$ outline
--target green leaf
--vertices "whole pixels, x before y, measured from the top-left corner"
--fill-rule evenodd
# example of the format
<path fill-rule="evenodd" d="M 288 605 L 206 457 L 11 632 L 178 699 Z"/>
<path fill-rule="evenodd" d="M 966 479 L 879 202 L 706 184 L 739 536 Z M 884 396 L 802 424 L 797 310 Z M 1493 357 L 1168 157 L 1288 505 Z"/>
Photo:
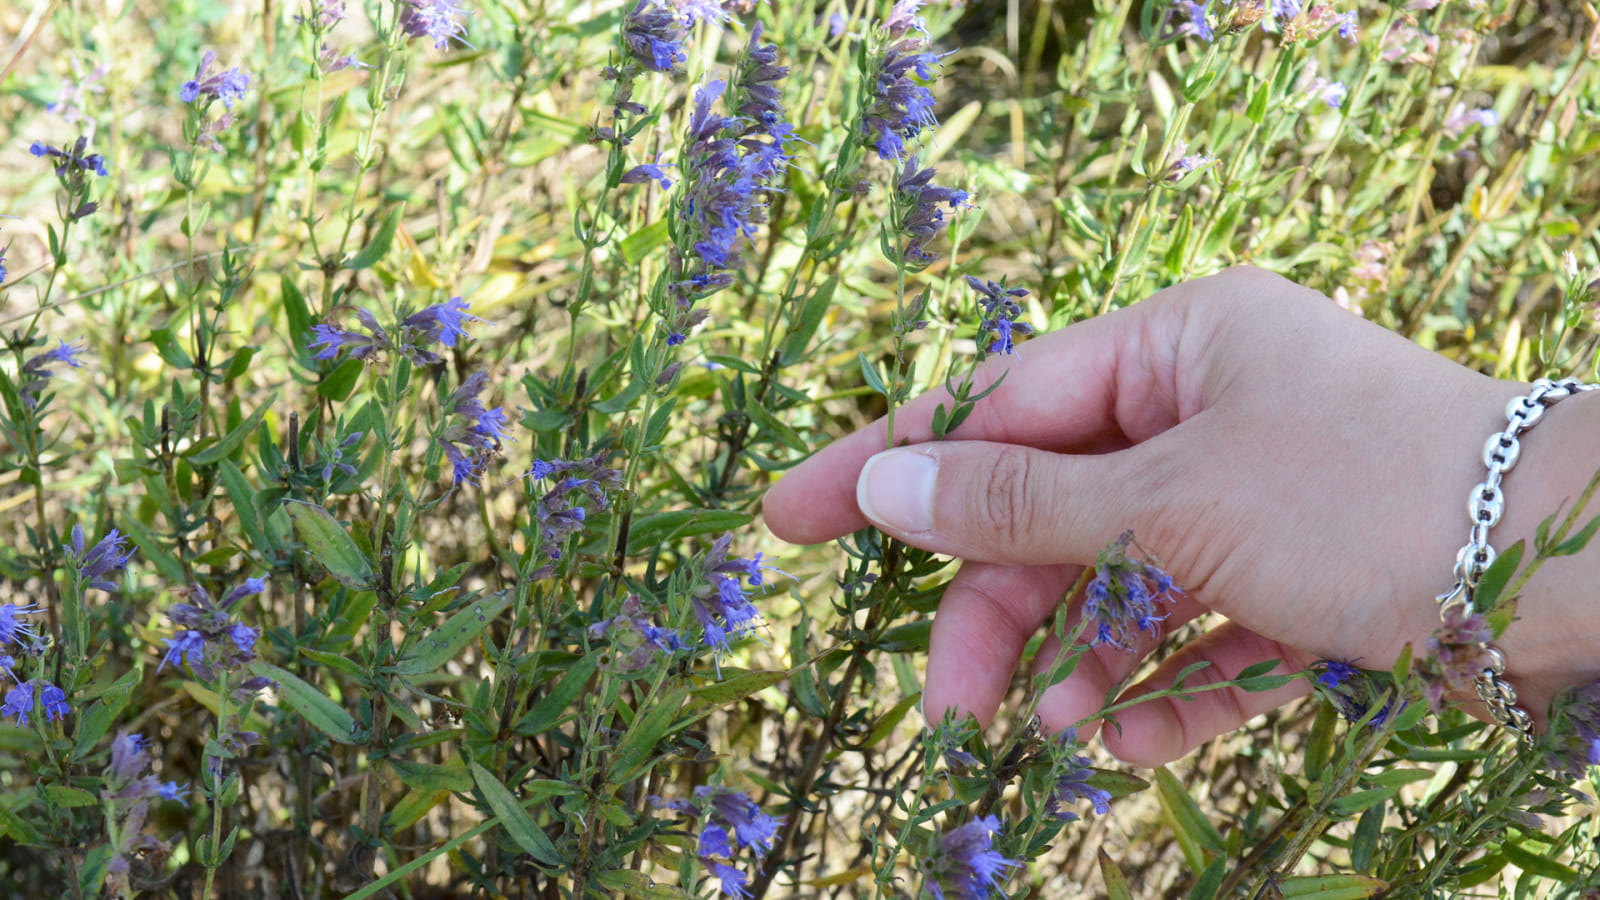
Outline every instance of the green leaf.
<path fill-rule="evenodd" d="M 1191 869 L 1203 870 L 1211 858 L 1225 855 L 1225 843 L 1221 835 L 1197 803 L 1168 768 L 1162 765 L 1155 770 L 1157 793 L 1164 819 L 1171 828 Z"/>
<path fill-rule="evenodd" d="M 1374 877 L 1352 874 L 1315 876 L 1292 876 L 1280 880 L 1277 885 L 1280 895 L 1285 900 L 1361 900 L 1375 896 L 1389 888 L 1388 882 Z"/>
<path fill-rule="evenodd" d="M 142 522 L 135 517 L 130 516 L 121 520 L 119 524 L 139 549 L 141 558 L 149 562 L 166 581 L 177 584 L 184 584 L 188 578 L 181 562 L 171 554 L 159 538 Z"/>
<path fill-rule="evenodd" d="M 697 715 L 716 707 L 725 706 L 743 699 L 759 691 L 783 681 L 789 677 L 789 671 L 780 669 L 749 671 L 740 673 L 711 685 L 691 690 L 688 713 Z"/>
<path fill-rule="evenodd" d="M 1518 540 L 1499 555 L 1484 573 L 1473 596 L 1474 611 L 1483 613 L 1493 609 L 1499 599 L 1501 594 L 1520 564 L 1526 548 L 1525 541 Z"/>
<path fill-rule="evenodd" d="M 665 216 L 655 222 L 642 228 L 618 241 L 617 247 L 624 261 L 629 265 L 636 265 L 652 252 L 665 244 L 668 238 L 669 221 Z"/>
<path fill-rule="evenodd" d="M 473 781 L 504 829 L 524 851 L 546 866 L 559 866 L 564 861 L 548 837 L 502 782 L 477 762 L 470 762 L 469 767 Z"/>
<path fill-rule="evenodd" d="M 317 386 L 317 393 L 327 399 L 339 402 L 346 400 L 354 388 L 360 376 L 365 370 L 365 363 L 356 359 L 345 359 L 323 377 Z"/>
<path fill-rule="evenodd" d="M 1588 544 L 1600 526 L 1600 516 L 1597 516 L 1586 525 L 1579 532 L 1568 538 L 1551 550 L 1550 556 L 1563 556 L 1574 555 L 1582 551 Z"/>
<path fill-rule="evenodd" d="M 279 684 L 279 696 L 284 705 L 298 714 L 319 731 L 337 743 L 354 744 L 365 737 L 358 734 L 357 722 L 346 710 L 311 684 L 289 671 L 258 659 L 250 662 L 250 669 L 254 674 L 274 680 Z"/>
<path fill-rule="evenodd" d="M 464 793 L 471 790 L 474 780 L 471 774 L 461 765 L 449 766 L 390 757 L 386 761 L 399 779 L 409 787 L 422 791 L 447 791 Z"/>
<path fill-rule="evenodd" d="M 207 466 L 215 464 L 231 456 L 259 426 L 263 417 L 276 399 L 275 392 L 248 417 L 214 444 L 200 451 L 185 455 L 192 465 Z"/>
<path fill-rule="evenodd" d="M 1353 815 L 1388 800 L 1394 795 L 1396 788 L 1392 787 L 1384 787 L 1368 790 L 1356 791 L 1337 798 L 1332 804 L 1332 808 L 1340 814 Z"/>
<path fill-rule="evenodd" d="M 362 668 L 357 662 L 344 655 L 317 650 L 307 647 L 300 647 L 299 651 L 300 655 L 321 666 L 333 669 L 348 675 L 357 676 L 362 673 Z"/>
<path fill-rule="evenodd" d="M 868 385 L 873 390 L 881 395 L 888 397 L 890 393 L 877 368 L 864 354 L 858 352 L 858 360 L 863 377 Z"/>
<path fill-rule="evenodd" d="M 838 284 L 836 276 L 826 281 L 808 296 L 800 306 L 791 328 L 782 345 L 781 360 L 786 365 L 801 360 L 829 310 Z"/>
<path fill-rule="evenodd" d="M 309 552 L 334 578 L 347 587 L 359 590 L 371 589 L 374 585 L 374 571 L 370 561 L 359 549 L 341 524 L 326 510 L 316 504 L 295 500 L 284 500 L 284 507 L 293 523 L 296 536 Z"/>
<path fill-rule="evenodd" d="M 1547 878 L 1552 879 L 1561 884 L 1574 884 L 1580 880 L 1580 873 L 1552 858 L 1552 850 L 1536 851 L 1530 850 L 1528 845 L 1507 841 L 1500 848 L 1510 863 L 1528 872 Z"/>
<path fill-rule="evenodd" d="M 77 730 L 74 739 L 73 758 L 81 759 L 93 753 L 101 740 L 127 706 L 134 688 L 140 683 L 139 670 L 130 670 L 118 678 L 101 696 L 88 706 L 78 720 Z"/>
<path fill-rule="evenodd" d="M 511 596 L 502 592 L 480 598 L 455 613 L 431 634 L 414 643 L 393 667 L 394 672 L 405 675 L 420 675 L 437 671 L 454 658 L 492 622 L 511 603 Z"/>
<path fill-rule="evenodd" d="M 1107 900 L 1132 900 L 1132 895 L 1129 889 L 1125 876 L 1110 856 L 1103 848 L 1097 848 L 1098 862 L 1106 889 Z"/>
<path fill-rule="evenodd" d="M 905 717 L 909 711 L 921 698 L 921 693 L 913 693 L 904 697 L 880 717 L 873 725 L 861 747 L 874 747 L 890 736 L 894 729 Z"/>
<path fill-rule="evenodd" d="M 692 509 L 665 512 L 635 519 L 630 528 L 627 553 L 634 555 L 687 537 L 738 530 L 749 524 L 754 517 L 746 513 L 715 509 Z"/>
<path fill-rule="evenodd" d="M 403 211 L 403 205 L 392 210 L 381 225 L 370 243 L 353 257 L 345 262 L 341 268 L 356 271 L 369 268 L 382 260 L 392 246 Z"/>
<path fill-rule="evenodd" d="M 588 687 L 590 681 L 597 669 L 597 657 L 593 654 L 588 654 L 574 661 L 561 680 L 522 717 L 513 725 L 513 730 L 524 736 L 538 735 L 557 725 L 572 708 L 575 702 Z"/>
<path fill-rule="evenodd" d="M 22 844 L 40 845 L 46 843 L 44 837 L 32 825 L 21 818 L 4 803 L 0 801 L 0 836 L 8 836 Z"/>
<path fill-rule="evenodd" d="M 669 691 L 659 698 L 649 710 L 638 714 L 612 757 L 607 777 L 610 783 L 619 784 L 632 780 L 642 771 L 660 748 L 659 746 L 679 717 L 679 712 L 689 695 L 689 689 L 680 686 Z"/>

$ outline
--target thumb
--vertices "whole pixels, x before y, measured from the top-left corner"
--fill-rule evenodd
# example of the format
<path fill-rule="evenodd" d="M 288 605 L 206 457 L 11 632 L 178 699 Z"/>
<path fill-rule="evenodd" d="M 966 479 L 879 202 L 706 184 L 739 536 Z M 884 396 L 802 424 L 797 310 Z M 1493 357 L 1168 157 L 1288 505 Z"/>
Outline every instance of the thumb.
<path fill-rule="evenodd" d="M 975 561 L 1012 565 L 1087 564 L 1116 536 L 1130 528 L 1142 533 L 1159 517 L 1160 479 L 1151 454 L 1138 446 L 1108 454 L 1080 455 L 1061 454 L 1024 446 L 978 441 L 950 441 L 890 449 L 868 459 L 857 481 L 857 503 L 862 514 L 881 529 L 912 546 Z"/>

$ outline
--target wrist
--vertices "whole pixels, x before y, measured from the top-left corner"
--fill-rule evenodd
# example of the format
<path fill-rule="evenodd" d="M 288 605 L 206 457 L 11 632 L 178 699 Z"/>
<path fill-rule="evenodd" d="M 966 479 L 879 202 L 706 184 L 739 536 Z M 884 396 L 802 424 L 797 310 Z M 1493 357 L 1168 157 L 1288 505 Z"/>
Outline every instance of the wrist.
<path fill-rule="evenodd" d="M 1519 704 L 1543 730 L 1550 701 L 1563 690 L 1600 677 L 1600 544 L 1600 540 L 1576 555 L 1547 558 L 1517 594 L 1514 620 L 1494 643 L 1506 659 L 1505 679 L 1515 687 Z M 1583 495 L 1600 463 L 1600 391 L 1589 391 L 1547 407 L 1537 427 L 1522 432 L 1520 460 L 1504 476 L 1504 514 L 1491 536 L 1492 547 L 1502 552 L 1520 540 L 1524 542 L 1523 568 L 1536 561 L 1536 536 L 1540 523 L 1560 510 L 1549 531 L 1554 534 Z M 1489 391 L 1502 409 L 1515 398 L 1527 396 L 1530 384 L 1495 381 Z M 1600 513 L 1599 497 L 1577 515 L 1572 534 Z"/>

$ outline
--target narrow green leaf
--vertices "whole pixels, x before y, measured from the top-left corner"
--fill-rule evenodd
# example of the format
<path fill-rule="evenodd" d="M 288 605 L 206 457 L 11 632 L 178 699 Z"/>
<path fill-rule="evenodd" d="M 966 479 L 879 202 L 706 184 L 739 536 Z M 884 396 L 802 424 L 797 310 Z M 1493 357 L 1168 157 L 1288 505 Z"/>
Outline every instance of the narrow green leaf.
<path fill-rule="evenodd" d="M 1589 521 L 1580 531 L 1565 540 L 1550 551 L 1550 556 L 1563 556 L 1574 555 L 1585 549 L 1600 526 L 1600 515 Z"/>
<path fill-rule="evenodd" d="M 597 660 L 595 654 L 588 654 L 574 661 L 558 683 L 513 725 L 513 730 L 524 736 L 538 735 L 557 725 L 572 709 L 577 698 L 583 694 L 597 669 Z"/>
<path fill-rule="evenodd" d="M 188 577 L 181 562 L 170 552 L 160 538 L 143 523 L 133 516 L 120 520 L 119 524 L 139 549 L 141 559 L 150 563 L 166 581 L 176 584 L 184 584 Z"/>
<path fill-rule="evenodd" d="M 101 740 L 127 706 L 133 689 L 139 684 L 139 670 L 130 670 L 117 679 L 100 697 L 91 703 L 79 718 L 74 740 L 73 757 L 80 760 L 93 753 Z"/>
<path fill-rule="evenodd" d="M 356 359 L 346 359 L 325 375 L 317 385 L 317 393 L 325 398 L 338 402 L 346 400 L 353 390 L 360 376 L 365 370 L 365 363 Z"/>
<path fill-rule="evenodd" d="M 1377 895 L 1388 888 L 1388 882 L 1371 876 L 1350 874 L 1314 876 L 1294 876 L 1285 878 L 1278 882 L 1277 887 L 1283 900 L 1363 900 Z"/>
<path fill-rule="evenodd" d="M 428 674 L 437 671 L 454 658 L 492 622 L 512 602 L 509 594 L 502 592 L 480 598 L 455 613 L 429 635 L 414 643 L 394 666 L 393 671 L 399 674 L 410 675 Z"/>
<path fill-rule="evenodd" d="M 832 301 L 839 279 L 835 276 L 822 284 L 802 302 L 782 346 L 782 363 L 788 365 L 803 359 L 810 343 L 832 306 Z"/>
<path fill-rule="evenodd" d="M 1107 900 L 1132 900 L 1132 895 L 1129 889 L 1125 876 L 1109 854 L 1102 848 L 1097 848 L 1097 854 L 1098 862 L 1106 889 Z"/>
<path fill-rule="evenodd" d="M 1226 872 L 1227 859 L 1223 858 L 1217 858 L 1201 872 L 1194 888 L 1190 894 L 1190 900 L 1215 900 Z"/>
<path fill-rule="evenodd" d="M 858 353 L 858 361 L 864 379 L 871 389 L 883 396 L 889 396 L 889 390 L 885 384 L 876 366 L 862 353 Z"/>
<path fill-rule="evenodd" d="M 1473 596 L 1473 605 L 1476 612 L 1484 613 L 1494 608 L 1501 594 L 1519 567 L 1526 548 L 1525 541 L 1519 540 L 1499 554 L 1495 560 L 1484 573 Z"/>
<path fill-rule="evenodd" d="M 362 674 L 362 668 L 357 662 L 344 655 L 317 650 L 307 647 L 300 647 L 299 651 L 300 655 L 317 664 L 353 676 Z"/>
<path fill-rule="evenodd" d="M 381 225 L 370 243 L 358 253 L 342 265 L 344 269 L 355 271 L 369 268 L 382 260 L 392 246 L 403 211 L 403 205 L 392 210 Z"/>
<path fill-rule="evenodd" d="M 663 217 L 623 238 L 618 242 L 617 247 L 624 261 L 630 265 L 635 265 L 657 249 L 665 244 L 668 238 L 669 220 Z"/>
<path fill-rule="evenodd" d="M 293 523 L 296 536 L 309 552 L 336 580 L 350 588 L 360 590 L 370 589 L 374 583 L 374 571 L 370 561 L 359 549 L 341 524 L 326 510 L 316 504 L 294 500 L 285 500 L 284 507 Z"/>
<path fill-rule="evenodd" d="M 303 293 L 295 282 L 290 273 L 285 272 L 280 275 L 280 295 L 293 346 L 303 352 L 311 338 L 314 324 L 310 310 Z"/>
<path fill-rule="evenodd" d="M 1528 872 L 1554 880 L 1560 884 L 1574 884 L 1580 880 L 1580 873 L 1552 858 L 1550 850 L 1541 851 L 1530 850 L 1529 846 L 1508 841 L 1501 846 L 1501 851 L 1510 863 Z"/>
<path fill-rule="evenodd" d="M 688 713 L 695 714 L 739 701 L 759 691 L 783 681 L 789 677 L 789 671 L 780 669 L 742 672 L 705 687 L 691 689 Z"/>
<path fill-rule="evenodd" d="M 230 457 L 259 426 L 264 416 L 276 399 L 275 391 L 247 418 L 212 445 L 194 453 L 185 455 L 191 464 L 198 466 L 209 466 Z"/>
<path fill-rule="evenodd" d="M 1210 858 L 1225 854 L 1225 843 L 1221 835 L 1201 809 L 1199 805 L 1167 767 L 1161 766 L 1155 770 L 1157 794 L 1165 820 L 1171 828 L 1190 867 L 1197 871 L 1205 868 Z"/>
<path fill-rule="evenodd" d="M 250 669 L 254 674 L 271 679 L 279 684 L 279 696 L 284 705 L 295 712 L 333 741 L 345 744 L 355 744 L 360 738 L 355 720 L 346 710 L 311 684 L 289 671 L 259 659 L 250 662 Z"/>
<path fill-rule="evenodd" d="M 691 509 L 665 512 L 634 519 L 629 532 L 628 552 L 631 556 L 686 537 L 740 530 L 752 521 L 752 515 L 729 510 L 707 509 Z"/>
<path fill-rule="evenodd" d="M 557 867 L 564 861 L 548 837 L 502 782 L 477 762 L 470 762 L 469 766 L 473 781 L 504 829 L 523 850 L 544 865 Z"/>
<path fill-rule="evenodd" d="M 1378 804 L 1386 802 L 1395 794 L 1397 788 L 1393 787 L 1378 788 L 1352 792 L 1336 799 L 1332 805 L 1333 809 L 1339 813 L 1346 815 L 1351 815 L 1361 812 Z"/>
<path fill-rule="evenodd" d="M 437 791 L 466 792 L 472 789 L 474 780 L 471 774 L 461 765 L 449 766 L 390 757 L 386 760 L 399 779 L 409 787 L 422 791 Z"/>
<path fill-rule="evenodd" d="M 611 783 L 621 784 L 631 780 L 641 772 L 660 748 L 660 744 L 677 720 L 681 709 L 689 694 L 688 688 L 676 687 L 660 697 L 650 709 L 637 714 L 611 760 L 610 770 L 607 776 Z"/>
<path fill-rule="evenodd" d="M 37 845 L 46 843 L 43 836 L 29 823 L 24 820 L 3 803 L 0 803 L 0 836 L 8 836 L 19 843 Z"/>
<path fill-rule="evenodd" d="M 867 747 L 874 747 L 888 737 L 921 698 L 921 693 L 914 693 L 904 697 L 880 717 L 873 725 L 862 746 Z"/>

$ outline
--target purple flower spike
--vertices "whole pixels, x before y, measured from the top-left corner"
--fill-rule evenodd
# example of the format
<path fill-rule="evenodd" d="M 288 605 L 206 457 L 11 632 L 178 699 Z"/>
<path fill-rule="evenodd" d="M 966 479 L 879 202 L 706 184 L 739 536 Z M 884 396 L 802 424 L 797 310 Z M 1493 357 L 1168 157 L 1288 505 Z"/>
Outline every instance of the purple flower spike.
<path fill-rule="evenodd" d="M 0 716 L 15 716 L 19 726 L 28 726 L 29 716 L 41 710 L 48 721 L 57 721 L 63 718 L 71 711 L 64 690 L 43 679 L 33 679 L 17 685 L 8 692 L 4 704 L 0 708 Z"/>
<path fill-rule="evenodd" d="M 1100 553 L 1095 564 L 1096 575 L 1086 587 L 1086 597 L 1082 612 L 1083 618 L 1095 626 L 1095 632 L 1089 642 L 1091 646 L 1108 645 L 1127 651 L 1134 650 L 1133 639 L 1137 631 L 1160 636 L 1160 622 L 1168 616 L 1159 610 L 1159 604 L 1173 604 L 1181 591 L 1175 587 L 1169 575 L 1156 566 L 1132 556 L 1128 552 L 1133 540 L 1132 532 L 1125 532 Z"/>
<path fill-rule="evenodd" d="M 20 643 L 19 637 L 31 639 L 36 635 L 31 623 L 19 620 L 18 616 L 38 612 L 38 607 L 32 604 L 2 604 L 0 608 L 0 644 Z"/>
<path fill-rule="evenodd" d="M 688 59 L 683 45 L 687 35 L 687 24 L 683 16 L 662 0 L 638 0 L 635 6 L 624 16 L 623 37 L 636 62 L 647 70 L 665 73 L 676 73 L 678 64 Z"/>
<path fill-rule="evenodd" d="M 402 31 L 409 37 L 426 39 L 432 42 L 435 49 L 448 49 L 452 40 L 468 47 L 473 46 L 463 39 L 466 32 L 463 18 L 472 14 L 453 0 L 400 0 L 402 10 L 399 23 Z"/>
<path fill-rule="evenodd" d="M 1011 871 L 1019 866 L 1019 862 L 1007 859 L 992 847 L 992 834 L 1001 828 L 997 817 L 985 816 L 966 823 L 943 835 L 933 853 L 921 863 L 927 877 L 926 886 L 937 900 L 945 900 L 947 895 L 964 900 L 983 900 Z"/>
<path fill-rule="evenodd" d="M 77 561 L 79 579 L 89 588 L 112 592 L 119 586 L 108 577 L 123 570 L 135 552 L 130 546 L 128 538 L 113 528 L 98 542 L 86 552 L 84 548 L 85 540 L 81 525 L 75 525 L 72 532 L 72 558 Z"/>
<path fill-rule="evenodd" d="M 402 325 L 413 330 L 415 334 L 448 347 L 456 347 L 457 340 L 468 336 L 463 326 L 468 322 L 483 322 L 481 318 L 465 313 L 469 306 L 459 295 L 442 303 L 427 307 L 403 320 Z"/>
<path fill-rule="evenodd" d="M 215 53 L 209 50 L 204 53 L 195 78 L 185 83 L 180 90 L 179 96 L 183 102 L 192 104 L 203 99 L 220 101 L 226 110 L 231 110 L 249 88 L 251 81 L 249 74 L 236 67 L 212 75 L 211 70 L 217 58 Z"/>

